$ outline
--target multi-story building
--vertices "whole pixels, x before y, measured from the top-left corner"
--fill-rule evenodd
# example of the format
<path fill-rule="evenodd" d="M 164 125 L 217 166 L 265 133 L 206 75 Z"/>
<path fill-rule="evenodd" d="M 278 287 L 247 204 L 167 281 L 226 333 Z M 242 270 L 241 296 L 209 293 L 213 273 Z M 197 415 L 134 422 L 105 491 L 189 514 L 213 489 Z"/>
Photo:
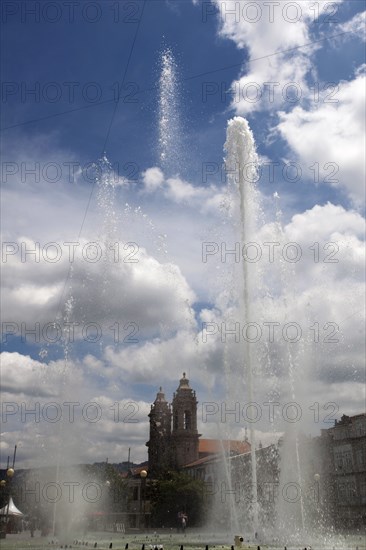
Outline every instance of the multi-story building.
<path fill-rule="evenodd" d="M 149 470 L 151 474 L 155 475 L 162 471 L 170 468 L 177 469 L 199 458 L 199 436 L 197 426 L 197 403 L 196 392 L 189 386 L 189 382 L 184 372 L 178 388 L 174 394 L 172 404 L 168 404 L 161 387 L 150 410 L 150 439 L 146 444 L 148 448 Z"/>
<path fill-rule="evenodd" d="M 322 430 L 321 439 L 326 441 L 327 452 L 323 459 L 329 469 L 326 473 L 327 477 L 331 482 L 327 490 L 328 498 L 332 503 L 332 513 L 334 525 L 344 528 L 366 527 L 366 413 L 350 416 L 343 415 L 339 421 L 335 421 L 335 426 L 326 430 Z"/>
<path fill-rule="evenodd" d="M 274 523 L 275 513 L 276 488 L 279 482 L 278 455 L 278 446 L 272 445 L 258 448 L 255 452 L 257 472 L 256 496 L 253 494 L 252 473 L 252 459 L 249 443 L 245 442 L 242 446 L 234 445 L 241 442 L 230 441 L 221 447 L 217 446 L 215 454 L 203 457 L 192 463 L 185 466 L 183 470 L 193 477 L 204 481 L 206 485 L 206 502 L 210 510 L 211 526 L 221 531 L 230 530 L 237 528 L 235 524 L 231 525 L 236 515 L 242 518 L 240 528 L 249 531 L 255 502 L 257 506 L 260 524 L 270 527 Z M 235 507 L 236 514 L 232 514 Z"/>
<path fill-rule="evenodd" d="M 184 372 L 171 404 L 167 402 L 161 387 L 151 408 L 150 415 L 150 438 L 148 442 L 148 467 L 150 480 L 165 470 L 182 470 L 207 484 L 211 502 L 217 500 L 218 518 L 227 523 L 222 505 L 226 503 L 230 492 L 234 495 L 235 505 L 243 508 L 244 516 L 250 514 L 251 459 L 250 444 L 247 440 L 241 441 L 223 441 L 201 438 L 197 428 L 197 393 L 189 386 L 189 381 Z M 330 428 L 321 431 L 321 435 L 316 438 L 301 436 L 299 440 L 299 449 L 301 476 L 294 477 L 304 485 L 299 488 L 307 521 L 321 529 L 331 526 L 342 529 L 366 527 L 366 413 L 350 417 L 345 415 Z M 258 504 L 261 511 L 261 521 L 270 524 L 276 520 L 278 495 L 278 486 L 281 490 L 281 469 L 290 469 L 289 460 L 282 462 L 280 458 L 284 441 L 280 439 L 279 444 L 256 449 L 257 481 Z"/>
<path fill-rule="evenodd" d="M 223 453 L 231 455 L 241 454 L 250 451 L 250 445 L 248 441 L 222 441 L 211 439 L 202 439 L 197 429 L 197 407 L 198 403 L 196 393 L 189 385 L 189 381 L 184 372 L 170 405 L 166 399 L 161 386 L 149 413 L 150 425 L 150 438 L 146 444 L 148 448 L 149 476 L 154 476 L 163 471 L 169 469 L 178 470 L 197 461 L 217 456 Z"/>

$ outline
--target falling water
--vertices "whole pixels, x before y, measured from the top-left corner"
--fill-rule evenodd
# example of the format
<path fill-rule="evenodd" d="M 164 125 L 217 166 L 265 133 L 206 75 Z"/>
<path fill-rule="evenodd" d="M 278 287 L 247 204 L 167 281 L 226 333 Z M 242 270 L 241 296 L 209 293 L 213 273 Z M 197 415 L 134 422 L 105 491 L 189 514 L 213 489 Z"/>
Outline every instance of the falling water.
<path fill-rule="evenodd" d="M 96 178 L 97 188 L 97 201 L 99 213 L 102 222 L 99 237 L 101 243 L 102 253 L 102 262 L 101 287 L 100 291 L 103 298 L 101 306 L 101 318 L 107 321 L 110 317 L 109 305 L 110 301 L 107 296 L 111 294 L 111 279 L 113 271 L 116 267 L 115 256 L 115 246 L 119 247 L 118 238 L 118 215 L 116 211 L 116 174 L 114 174 L 111 164 L 105 153 L 97 162 L 97 174 Z M 100 342 L 100 346 L 103 347 L 103 337 Z M 104 328 L 106 333 L 106 325 Z"/>
<path fill-rule="evenodd" d="M 295 479 L 300 488 L 304 487 L 301 468 L 299 445 L 299 437 L 297 425 L 290 423 L 286 430 L 285 436 L 284 447 L 281 453 L 281 485 L 291 482 Z M 283 533 L 287 533 L 287 527 L 290 516 L 294 527 L 300 526 L 300 536 L 302 536 L 305 528 L 305 511 L 303 493 L 301 489 L 300 494 L 298 510 L 294 507 L 294 503 L 291 503 L 291 511 L 283 502 L 278 507 L 278 522 Z M 296 389 L 296 368 L 298 358 L 296 352 L 287 340 L 285 347 L 284 354 L 287 364 L 287 370 L 286 374 L 289 386 L 288 389 L 290 396 L 291 402 L 297 402 Z M 285 298 L 284 308 L 287 322 L 287 301 L 289 298 L 289 293 L 295 279 L 295 274 L 291 264 L 280 261 L 280 266 L 279 275 L 282 292 Z M 285 237 L 282 222 L 282 214 L 279 203 L 279 196 L 276 192 L 274 196 L 276 204 L 275 240 L 279 242 L 285 242 Z"/>
<path fill-rule="evenodd" d="M 230 461 L 224 459 L 223 462 L 224 475 L 228 488 L 229 505 L 230 523 L 230 533 L 239 533 L 240 530 L 238 509 L 235 500 L 235 490 L 233 487 Z M 228 354 L 228 344 L 225 342 L 223 359 L 224 363 L 224 369 L 226 386 L 225 389 L 226 398 L 229 402 L 230 390 L 229 386 L 230 372 Z M 223 439 L 229 442 L 232 439 L 231 434 L 231 430 L 228 429 L 230 425 L 224 424 L 226 431 L 225 438 L 220 434 L 221 444 Z M 222 443 L 222 456 L 225 457 L 228 450 L 224 448 Z M 228 443 L 229 447 L 230 443 Z"/>
<path fill-rule="evenodd" d="M 160 71 L 159 86 L 159 111 L 158 115 L 159 125 L 159 135 L 158 139 L 159 147 L 159 158 L 160 164 L 164 172 L 169 176 L 173 176 L 180 172 L 182 157 L 182 136 L 180 114 L 180 95 L 177 71 L 177 67 L 171 48 L 167 48 L 162 51 L 160 62 L 161 67 Z"/>
<path fill-rule="evenodd" d="M 72 320 L 74 301 L 73 297 L 72 296 L 66 301 L 65 306 L 64 320 L 63 343 L 64 356 L 63 367 L 61 374 L 61 382 L 60 403 L 65 397 L 65 387 L 67 382 L 67 378 L 69 374 L 70 346 L 70 324 Z M 55 482 L 58 486 L 60 479 L 60 461 L 62 454 L 62 449 L 64 441 L 64 437 L 66 436 L 64 423 L 62 421 L 58 423 L 58 433 L 57 442 L 58 446 L 56 464 Z M 58 506 L 58 502 L 56 499 L 53 506 L 52 521 L 52 531 L 54 537 L 56 534 L 56 525 Z"/>
<path fill-rule="evenodd" d="M 105 153 L 98 161 L 96 181 L 97 185 L 97 200 L 98 206 L 102 219 L 102 229 L 100 237 L 103 242 L 103 259 L 105 264 L 111 263 L 114 257 L 110 247 L 117 239 L 117 216 L 115 203 L 116 201 L 115 192 L 116 176 L 113 172 L 112 166 Z"/>
<path fill-rule="evenodd" d="M 112 167 L 105 154 L 95 164 L 96 171 L 97 201 L 100 215 L 102 219 L 99 237 L 102 251 L 101 266 L 102 273 L 100 278 L 98 275 L 99 265 L 96 271 L 83 273 L 83 287 L 88 287 L 87 282 L 92 281 L 94 287 L 104 296 L 110 291 L 110 274 L 113 262 L 113 244 L 117 239 L 117 218 L 115 210 L 115 190 Z M 70 328 L 74 322 L 78 322 L 83 315 L 83 304 L 78 304 L 73 295 L 73 286 L 77 284 L 77 277 L 73 281 L 73 274 L 80 274 L 78 264 L 71 267 L 68 283 L 68 296 L 65 301 L 64 307 L 63 322 L 64 329 L 62 337 L 63 353 L 63 365 L 60 374 L 61 381 L 60 386 L 60 403 L 68 401 L 72 381 L 71 364 L 71 357 L 73 337 L 70 333 Z M 79 451 L 71 442 L 70 431 L 73 426 L 67 425 L 62 421 L 58 423 L 56 464 L 55 481 L 57 487 L 62 483 L 65 473 L 60 469 L 66 463 L 78 460 Z M 52 531 L 54 538 L 59 532 L 63 537 L 70 531 L 72 522 L 86 510 L 86 503 L 79 497 L 77 505 L 72 507 L 65 505 L 65 497 L 61 501 L 55 500 L 52 513 Z M 75 466 L 72 470 L 68 464 L 68 475 L 75 475 L 78 485 L 85 475 Z M 108 311 L 99 311 L 102 319 L 108 317 Z M 66 453 L 66 440 L 68 444 Z"/>
<path fill-rule="evenodd" d="M 236 186 L 240 197 L 240 236 L 242 245 L 253 240 L 258 217 L 258 200 L 255 185 L 258 162 L 253 135 L 246 120 L 240 117 L 235 117 L 228 122 L 226 142 L 224 148 L 226 152 L 226 168 L 230 176 L 231 185 Z M 243 257 L 242 264 L 242 296 L 241 319 L 244 326 L 253 319 L 251 309 L 254 294 L 253 290 L 254 276 L 250 268 L 254 264 L 249 264 Z M 255 431 L 251 422 L 250 427 L 251 461 L 252 489 L 252 522 L 253 530 L 256 531 L 258 523 L 257 480 Z M 243 359 L 244 379 L 247 385 L 249 402 L 253 402 L 254 392 L 252 376 L 252 356 L 250 347 L 248 343 L 244 343 L 243 350 Z"/>

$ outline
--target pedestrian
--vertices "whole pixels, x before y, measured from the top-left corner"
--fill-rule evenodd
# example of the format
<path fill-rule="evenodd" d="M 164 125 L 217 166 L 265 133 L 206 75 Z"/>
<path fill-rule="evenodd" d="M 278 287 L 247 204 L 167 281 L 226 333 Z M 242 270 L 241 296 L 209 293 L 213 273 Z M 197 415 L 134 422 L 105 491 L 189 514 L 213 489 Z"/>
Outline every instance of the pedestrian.
<path fill-rule="evenodd" d="M 181 512 L 178 512 L 177 517 L 178 522 L 177 525 L 177 531 L 179 534 L 181 527 L 182 529 L 182 522 L 183 512 L 179 511 Z"/>
<path fill-rule="evenodd" d="M 30 523 L 30 534 L 32 539 L 34 536 L 35 527 L 35 523 L 36 523 L 34 518 L 31 518 Z"/>

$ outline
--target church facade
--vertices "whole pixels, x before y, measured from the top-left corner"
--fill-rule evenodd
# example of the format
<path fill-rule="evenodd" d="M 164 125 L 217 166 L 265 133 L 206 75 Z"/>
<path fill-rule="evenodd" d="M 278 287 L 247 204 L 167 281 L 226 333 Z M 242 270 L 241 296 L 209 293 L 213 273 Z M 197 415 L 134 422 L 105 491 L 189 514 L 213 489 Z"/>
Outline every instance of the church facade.
<path fill-rule="evenodd" d="M 180 380 L 179 386 L 173 396 L 172 403 L 168 403 L 161 387 L 158 393 L 149 413 L 150 429 L 150 437 L 147 443 L 148 451 L 149 472 L 155 475 L 162 471 L 169 469 L 180 469 L 185 465 L 196 461 L 199 457 L 199 441 L 200 435 L 197 429 L 197 400 L 196 393 L 190 386 L 185 372 Z"/>
<path fill-rule="evenodd" d="M 171 403 L 167 401 L 161 387 L 151 408 L 149 415 L 150 429 L 150 435 L 149 440 L 146 444 L 148 448 L 148 466 L 149 474 L 153 477 L 166 470 L 180 470 L 184 468 L 186 472 L 188 467 L 201 467 L 207 462 L 215 458 L 222 457 L 222 453 L 228 456 L 241 455 L 250 451 L 250 444 L 245 436 L 245 441 L 205 439 L 198 433 L 197 424 L 197 410 L 198 402 L 195 391 L 191 388 L 184 372 Z"/>

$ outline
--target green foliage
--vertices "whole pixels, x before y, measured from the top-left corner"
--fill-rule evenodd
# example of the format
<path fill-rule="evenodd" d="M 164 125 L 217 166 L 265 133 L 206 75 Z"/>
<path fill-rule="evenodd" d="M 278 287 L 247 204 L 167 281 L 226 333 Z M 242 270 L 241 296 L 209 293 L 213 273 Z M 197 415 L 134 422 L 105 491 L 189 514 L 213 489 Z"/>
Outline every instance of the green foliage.
<path fill-rule="evenodd" d="M 113 466 L 107 465 L 105 469 L 104 476 L 104 482 L 109 484 L 109 512 L 122 512 L 126 510 L 126 506 L 128 495 L 128 483 L 120 475 Z"/>
<path fill-rule="evenodd" d="M 200 526 L 204 520 L 204 495 L 205 485 L 203 481 L 196 480 L 184 473 L 172 471 L 167 471 L 160 475 L 159 479 L 155 480 L 151 487 L 152 525 L 156 527 L 173 527 L 178 528 L 179 524 L 177 516 L 179 512 L 184 512 L 188 517 L 187 527 Z"/>

